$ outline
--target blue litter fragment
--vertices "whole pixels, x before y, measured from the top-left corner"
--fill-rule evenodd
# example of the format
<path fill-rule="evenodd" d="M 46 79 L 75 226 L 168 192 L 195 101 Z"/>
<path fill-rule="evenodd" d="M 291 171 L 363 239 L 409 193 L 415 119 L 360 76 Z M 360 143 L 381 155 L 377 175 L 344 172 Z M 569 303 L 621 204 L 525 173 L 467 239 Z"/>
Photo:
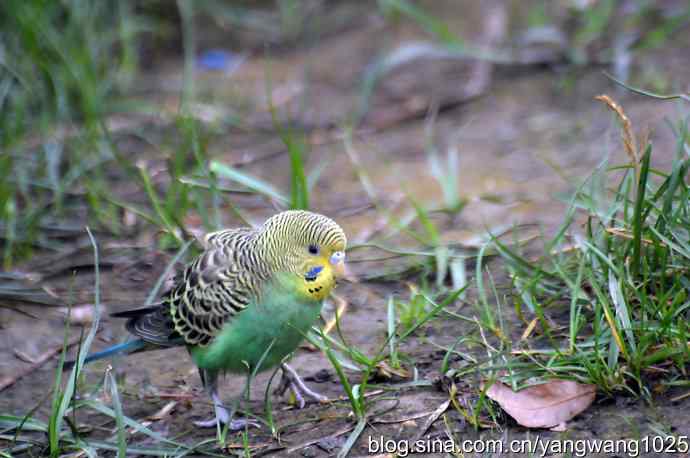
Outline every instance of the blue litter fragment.
<path fill-rule="evenodd" d="M 231 72 L 237 69 L 245 59 L 246 56 L 219 49 L 212 49 L 202 52 L 197 59 L 197 65 L 204 70 L 215 71 L 222 71 Z"/>

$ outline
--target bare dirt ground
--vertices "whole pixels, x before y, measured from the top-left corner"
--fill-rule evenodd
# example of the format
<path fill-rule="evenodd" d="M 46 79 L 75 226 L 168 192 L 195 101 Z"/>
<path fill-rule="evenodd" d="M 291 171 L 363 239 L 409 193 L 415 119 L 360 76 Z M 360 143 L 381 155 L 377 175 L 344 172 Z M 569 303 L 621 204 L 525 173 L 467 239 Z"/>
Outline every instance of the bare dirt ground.
<path fill-rule="evenodd" d="M 547 234 L 561 222 L 566 203 L 560 199 L 607 156 L 613 164 L 625 160 L 611 114 L 592 97 L 605 92 L 619 100 L 636 126 L 651 128 L 657 167 L 669 162 L 675 149 L 674 140 L 662 120 L 679 117 L 679 106 L 621 92 L 597 69 L 578 70 L 576 76 L 561 73 L 557 66 L 494 65 L 470 61 L 444 63 L 441 71 L 432 64 L 403 66 L 375 89 L 370 109 L 355 133 L 354 148 L 384 204 L 393 208 L 405 191 L 424 203 L 441 200 L 441 191 L 430 175 L 425 152 L 429 102 L 441 100 L 433 139 L 441 152 L 452 146 L 460 151 L 459 183 L 469 203 L 456 220 L 439 218 L 444 239 L 466 243 L 490 229 L 523 223 L 538 223 Z M 296 124 L 310 131 L 310 164 L 327 164 L 312 196 L 314 209 L 338 220 L 353 240 L 360 240 L 380 218 L 359 181 L 338 126 L 358 101 L 359 80 L 368 63 L 391 44 L 421 35 L 415 26 L 381 24 L 365 15 L 306 49 L 289 50 L 267 58 L 260 52 L 251 54 L 234 74 L 200 73 L 197 83 L 204 104 L 199 109 L 212 125 L 231 113 L 239 114 L 247 125 L 270 127 L 265 94 L 265 74 L 270 64 L 274 103 L 293 113 Z M 193 429 L 191 421 L 207 417 L 212 411 L 192 363 L 183 348 L 135 355 L 116 361 L 116 370 L 122 381 L 125 414 L 141 420 L 175 400 L 174 411 L 150 426 L 168 436 L 195 443 L 216 433 Z M 652 406 L 630 398 L 598 398 L 592 407 L 569 423 L 567 432 L 529 431 L 505 419 L 500 429 L 475 431 L 452 408 L 448 411 L 449 426 L 460 438 L 619 438 L 653 434 L 660 430 L 690 432 L 690 398 L 674 403 L 666 392 Z M 385 412 L 375 416 L 353 450 L 352 456 L 366 456 L 369 438 L 413 438 L 429 414 L 449 399 L 437 372 L 446 347 L 466 330 L 460 322 L 438 320 L 403 348 L 428 385 L 401 387 L 410 380 L 389 380 L 390 392 L 372 410 Z M 273 399 L 277 425 L 287 425 L 278 442 L 265 430 L 250 430 L 249 442 L 256 454 L 293 455 L 311 457 L 335 455 L 354 426 L 345 400 L 299 411 L 281 399 Z M 151 233 L 133 233 L 130 240 L 111 240 L 104 234 L 96 234 L 103 248 L 102 301 L 111 312 L 143 301 L 171 256 L 155 250 Z M 52 307 L 20 306 L 20 312 L 0 307 L 0 378 L 14 375 L 31 364 L 17 355 L 34 357 L 62 344 L 64 317 Z M 350 303 L 341 328 L 350 343 L 366 352 L 374 352 L 385 338 L 386 303 L 391 294 L 406 298 L 409 290 L 402 280 L 343 284 L 336 292 Z M 210 138 L 212 157 L 285 187 L 288 159 L 280 140 L 267 131 L 235 129 Z M 152 136 L 164 138 L 172 128 L 165 120 L 165 109 L 176 105 L 176 90 L 181 83 L 182 61 L 171 60 L 143 78 L 142 87 L 157 87 L 162 116 L 135 121 Z M 55 375 L 55 358 L 0 393 L 0 411 L 20 416 L 50 391 Z M 49 264 L 58 273 L 46 277 L 46 284 L 64 299 L 73 280 L 77 303 L 93 302 L 93 274 L 90 248 L 86 245 L 80 256 L 71 256 L 72 269 Z M 335 400 L 345 395 L 326 357 L 304 347 L 296 353 L 292 364 L 314 387 Z M 678 44 L 651 56 L 640 56 L 637 66 L 656 65 L 676 83 L 690 80 L 684 46 Z M 150 167 L 166 166 L 159 153 L 131 135 L 118 135 L 121 150 L 146 160 Z M 96 351 L 118 341 L 126 334 L 120 321 L 106 318 L 95 342 Z M 482 38 L 481 12 L 470 9 L 461 17 L 448 17 L 449 24 L 461 23 L 469 36 L 492 41 L 492 36 Z M 235 202 L 259 220 L 275 210 L 254 196 L 238 196 Z M 250 411 L 262 412 L 263 393 L 270 374 L 261 374 L 253 384 Z M 355 275 L 366 277 L 382 268 L 377 263 L 356 262 L 366 254 L 354 253 L 351 265 Z M 245 379 L 227 376 L 220 389 L 227 401 L 240 394 Z M 430 425 L 423 437 L 446 437 L 442 419 Z M 78 419 L 112 431 L 114 423 L 96 415 Z M 88 381 L 99 381 L 107 362 L 88 367 Z M 46 259 L 39 254 L 24 269 L 32 270 Z M 38 408 L 38 418 L 48 417 L 49 402 Z M 127 196 L 127 183 L 117 183 L 116 192 Z M 467 396 L 479 379 L 465 380 Z M 241 448 L 241 435 L 233 435 L 228 441 Z M 524 325 L 516 320 L 515 332 L 519 335 Z M 227 225 L 239 224 L 227 213 Z M 149 441 L 134 435 L 131 440 Z"/>

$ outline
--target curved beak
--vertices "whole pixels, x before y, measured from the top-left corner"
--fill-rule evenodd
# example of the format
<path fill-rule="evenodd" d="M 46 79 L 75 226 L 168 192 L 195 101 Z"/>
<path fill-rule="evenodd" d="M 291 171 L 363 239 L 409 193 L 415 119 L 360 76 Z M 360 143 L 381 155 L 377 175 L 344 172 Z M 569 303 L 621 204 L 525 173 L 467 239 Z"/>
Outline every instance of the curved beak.
<path fill-rule="evenodd" d="M 345 253 L 341 251 L 337 251 L 332 254 L 329 261 L 332 266 L 334 274 L 337 278 L 344 278 L 350 281 L 353 281 L 353 278 L 345 262 Z"/>
<path fill-rule="evenodd" d="M 333 266 L 333 271 L 335 275 L 337 278 L 341 278 L 348 277 L 349 275 L 349 271 L 345 262 L 344 261 L 340 261 L 340 262 L 334 265 Z"/>

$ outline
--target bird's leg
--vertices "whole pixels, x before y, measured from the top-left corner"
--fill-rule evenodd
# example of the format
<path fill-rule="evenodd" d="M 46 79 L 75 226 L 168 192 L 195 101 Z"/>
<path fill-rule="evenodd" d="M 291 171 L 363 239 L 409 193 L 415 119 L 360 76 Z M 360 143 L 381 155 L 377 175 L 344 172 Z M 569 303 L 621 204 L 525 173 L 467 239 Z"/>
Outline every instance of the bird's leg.
<path fill-rule="evenodd" d="M 200 375 L 204 386 L 208 392 L 213 402 L 214 406 L 215 418 L 207 420 L 194 422 L 195 426 L 202 428 L 208 428 L 215 427 L 219 424 L 228 426 L 228 431 L 234 431 L 243 430 L 249 427 L 259 427 L 259 424 L 250 420 L 245 418 L 237 419 L 232 419 L 232 416 L 223 404 L 218 394 L 218 390 L 217 373 L 211 373 L 200 370 Z"/>
<path fill-rule="evenodd" d="M 282 375 L 278 388 L 274 391 L 278 394 L 283 394 L 288 388 L 292 391 L 299 406 L 299 408 L 303 408 L 305 405 L 305 396 L 319 402 L 324 402 L 329 401 L 327 397 L 309 389 L 301 378 L 294 369 L 284 362 L 282 365 L 281 363 Z"/>

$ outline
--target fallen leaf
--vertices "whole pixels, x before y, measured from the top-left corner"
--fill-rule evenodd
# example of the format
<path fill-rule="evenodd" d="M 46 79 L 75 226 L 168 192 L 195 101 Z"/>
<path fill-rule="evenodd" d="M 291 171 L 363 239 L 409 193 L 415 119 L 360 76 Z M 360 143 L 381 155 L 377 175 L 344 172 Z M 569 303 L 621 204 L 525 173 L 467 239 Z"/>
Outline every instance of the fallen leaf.
<path fill-rule="evenodd" d="M 393 379 L 394 377 L 405 380 L 411 378 L 409 371 L 402 367 L 399 368 L 395 368 L 388 364 L 387 361 L 380 361 L 376 366 L 377 377 L 378 376 L 385 379 Z"/>
<path fill-rule="evenodd" d="M 486 390 L 487 396 L 498 403 L 503 409 L 521 425 L 531 428 L 550 428 L 563 425 L 569 420 L 585 410 L 594 401 L 596 393 L 596 385 L 582 384 L 573 381 L 563 380 L 552 380 L 543 384 L 531 386 L 515 393 L 510 387 L 500 382 L 496 382 Z"/>

